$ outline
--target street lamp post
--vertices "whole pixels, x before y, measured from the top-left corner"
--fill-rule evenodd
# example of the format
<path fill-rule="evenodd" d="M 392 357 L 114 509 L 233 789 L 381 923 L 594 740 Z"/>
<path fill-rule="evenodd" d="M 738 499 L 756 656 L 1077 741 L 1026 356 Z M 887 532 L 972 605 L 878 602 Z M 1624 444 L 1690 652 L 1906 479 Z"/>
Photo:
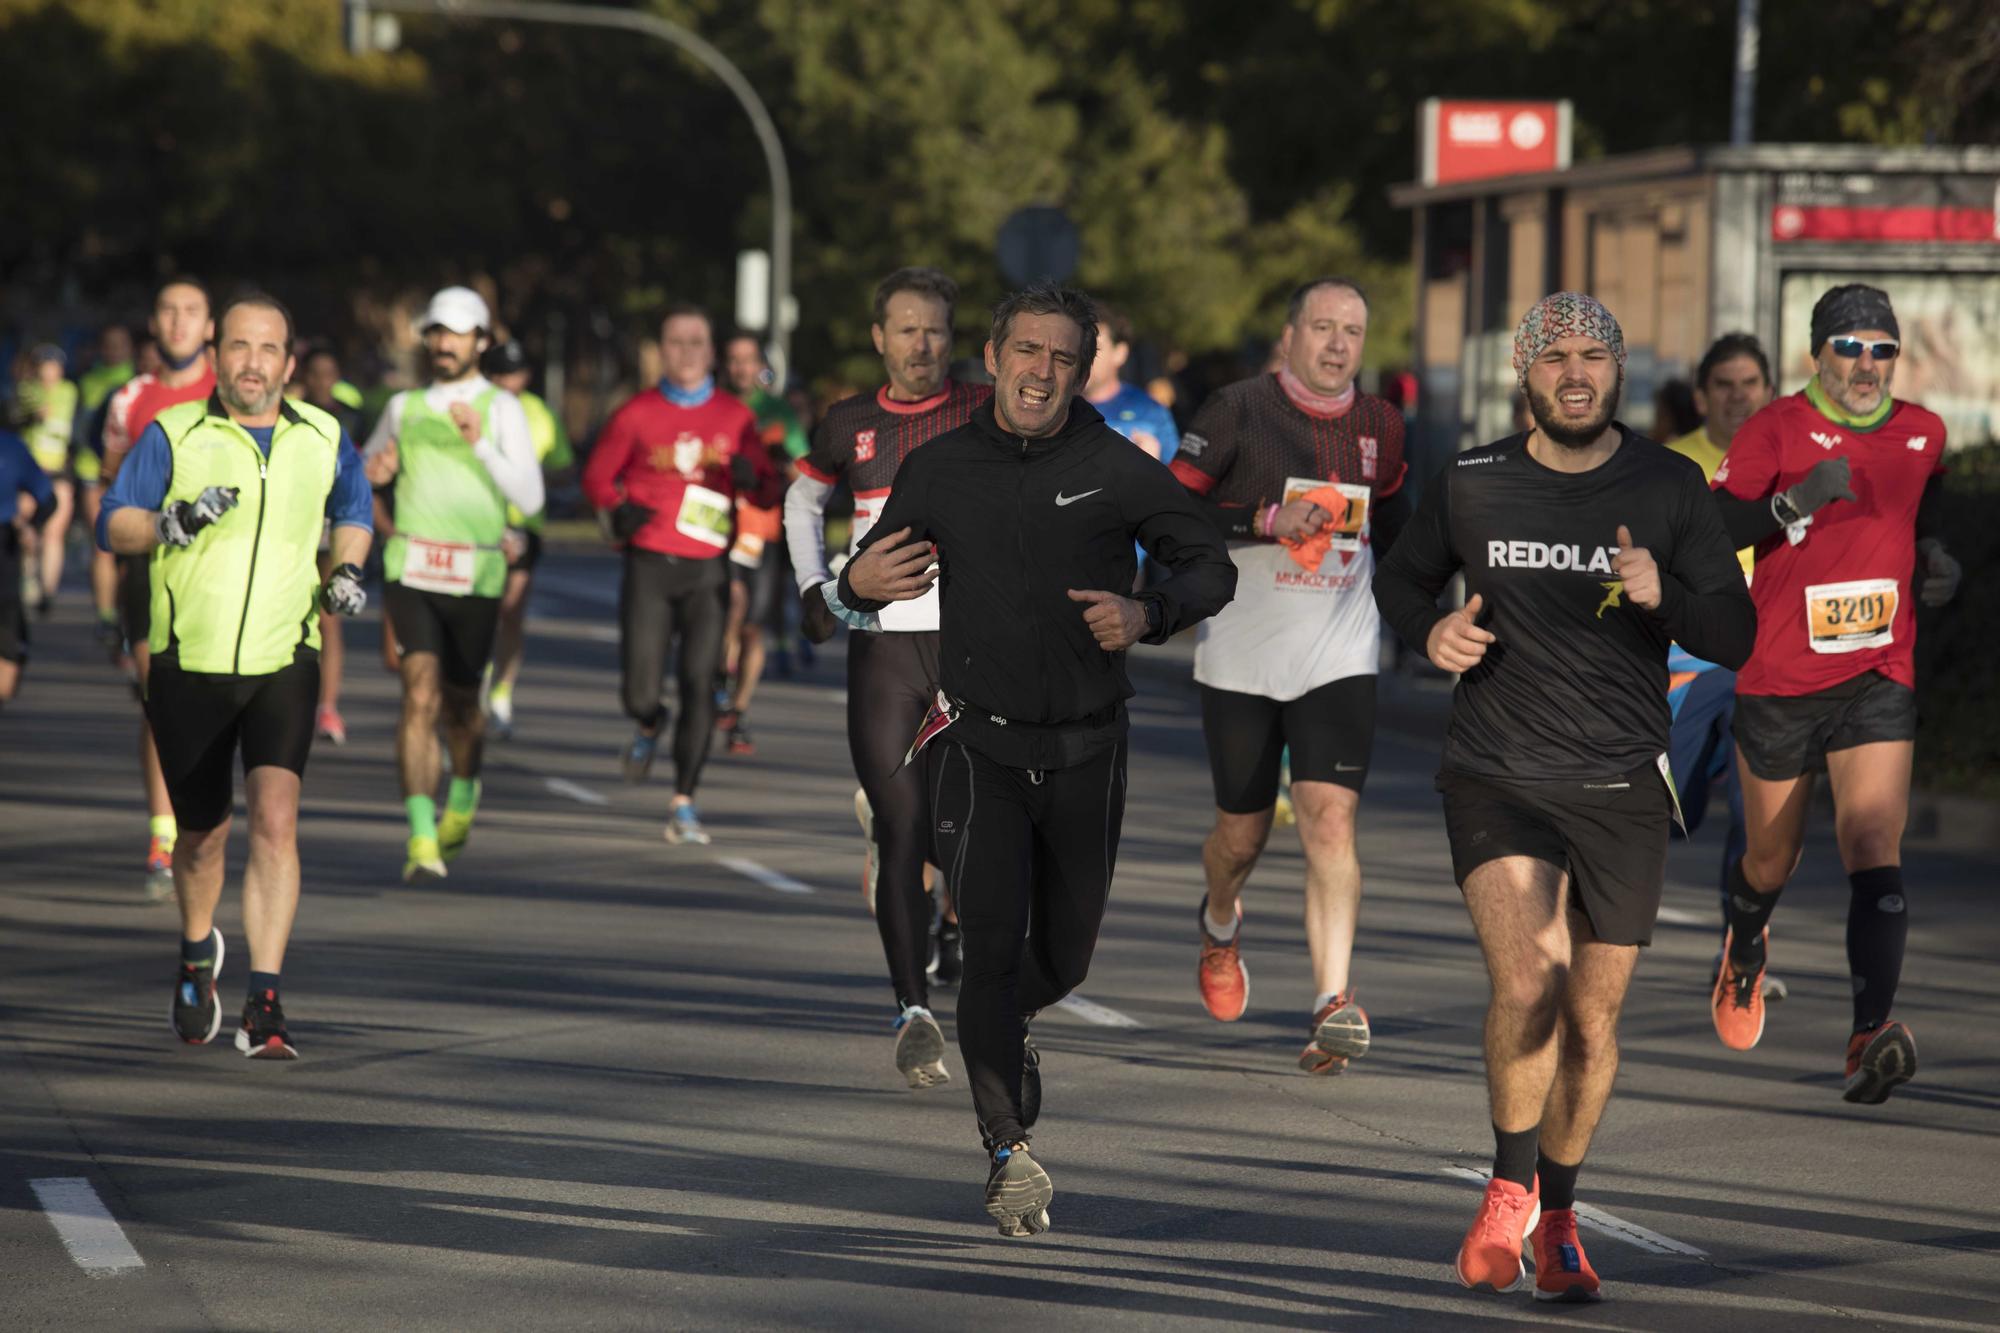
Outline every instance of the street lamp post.
<path fill-rule="evenodd" d="M 348 49 L 361 53 L 371 47 L 371 11 L 481 18 L 632 31 L 668 42 L 693 56 L 732 92 L 750 120 L 765 157 L 772 195 L 771 278 L 767 308 L 768 356 L 781 384 L 787 371 L 790 333 L 783 315 L 789 303 L 792 265 L 791 186 L 782 143 L 767 108 L 741 70 L 709 42 L 686 28 L 650 14 L 601 5 L 540 2 L 536 0 L 344 0 Z"/>

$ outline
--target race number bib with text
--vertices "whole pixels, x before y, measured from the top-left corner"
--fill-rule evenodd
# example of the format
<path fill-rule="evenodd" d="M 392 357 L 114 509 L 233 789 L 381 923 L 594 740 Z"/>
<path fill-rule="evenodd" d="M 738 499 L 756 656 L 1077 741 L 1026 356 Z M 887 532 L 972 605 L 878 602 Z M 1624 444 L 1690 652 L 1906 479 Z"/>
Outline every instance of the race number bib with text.
<path fill-rule="evenodd" d="M 473 593 L 476 547 L 468 543 L 444 543 L 412 537 L 407 539 L 407 550 L 401 581 L 404 586 L 417 590 L 464 597 Z"/>
<path fill-rule="evenodd" d="M 681 534 L 706 545 L 722 550 L 730 545 L 733 507 L 729 497 L 710 489 L 689 483 L 685 488 L 676 520 L 676 530 Z"/>
<path fill-rule="evenodd" d="M 1810 647 L 1819 654 L 1839 654 L 1887 646 L 1893 642 L 1893 626 L 1899 602 L 1899 589 L 1896 580 L 1876 579 L 1807 586 L 1805 593 Z"/>

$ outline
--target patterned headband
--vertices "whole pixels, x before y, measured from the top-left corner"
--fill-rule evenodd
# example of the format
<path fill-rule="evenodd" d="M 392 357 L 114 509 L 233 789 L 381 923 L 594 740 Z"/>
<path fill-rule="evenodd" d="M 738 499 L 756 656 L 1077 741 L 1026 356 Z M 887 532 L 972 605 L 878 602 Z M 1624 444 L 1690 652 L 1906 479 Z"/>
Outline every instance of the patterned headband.
<path fill-rule="evenodd" d="M 1527 369 L 1553 342 L 1566 337 L 1577 336 L 1593 338 L 1607 345 L 1622 370 L 1626 357 L 1622 331 L 1616 319 L 1602 303 L 1587 295 L 1575 292 L 1558 292 L 1545 297 L 1526 313 L 1516 331 L 1513 346 L 1513 364 L 1521 384 L 1525 389 Z"/>

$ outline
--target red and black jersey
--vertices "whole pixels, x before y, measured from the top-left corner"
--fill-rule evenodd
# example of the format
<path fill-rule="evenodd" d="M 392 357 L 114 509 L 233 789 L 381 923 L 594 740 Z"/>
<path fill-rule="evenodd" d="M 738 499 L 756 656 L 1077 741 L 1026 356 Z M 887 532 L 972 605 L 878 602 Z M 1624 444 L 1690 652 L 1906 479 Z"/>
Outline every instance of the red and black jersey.
<path fill-rule="evenodd" d="M 902 463 L 917 446 L 967 423 L 975 409 L 992 397 L 992 387 L 952 380 L 933 397 L 908 403 L 889 398 L 886 387 L 871 393 L 855 395 L 830 406 L 814 430 L 811 451 L 799 463 L 800 472 L 829 485 L 844 481 L 858 500 L 886 496 Z"/>
<path fill-rule="evenodd" d="M 1323 415 L 1301 408 L 1287 395 L 1274 373 L 1224 386 L 1205 402 L 1183 439 L 1170 469 L 1185 487 L 1221 510 L 1243 510 L 1245 525 L 1228 524 L 1231 537 L 1248 537 L 1247 515 L 1283 500 L 1290 477 L 1369 486 L 1377 503 L 1398 492 L 1405 478 L 1405 422 L 1399 410 L 1380 398 L 1357 392 L 1350 408 L 1337 415 Z"/>

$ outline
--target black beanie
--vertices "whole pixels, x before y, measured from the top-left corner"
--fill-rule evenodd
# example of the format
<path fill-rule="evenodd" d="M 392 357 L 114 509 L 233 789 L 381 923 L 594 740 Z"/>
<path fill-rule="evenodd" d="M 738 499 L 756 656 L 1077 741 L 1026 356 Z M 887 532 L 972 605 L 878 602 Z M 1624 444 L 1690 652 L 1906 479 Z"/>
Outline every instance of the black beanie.
<path fill-rule="evenodd" d="M 1849 284 L 1831 288 L 1816 303 L 1811 316 L 1811 354 L 1816 357 L 1829 338 L 1841 334 L 1864 329 L 1881 329 L 1900 340 L 1899 327 L 1888 296 L 1883 290 L 1863 284 Z"/>

